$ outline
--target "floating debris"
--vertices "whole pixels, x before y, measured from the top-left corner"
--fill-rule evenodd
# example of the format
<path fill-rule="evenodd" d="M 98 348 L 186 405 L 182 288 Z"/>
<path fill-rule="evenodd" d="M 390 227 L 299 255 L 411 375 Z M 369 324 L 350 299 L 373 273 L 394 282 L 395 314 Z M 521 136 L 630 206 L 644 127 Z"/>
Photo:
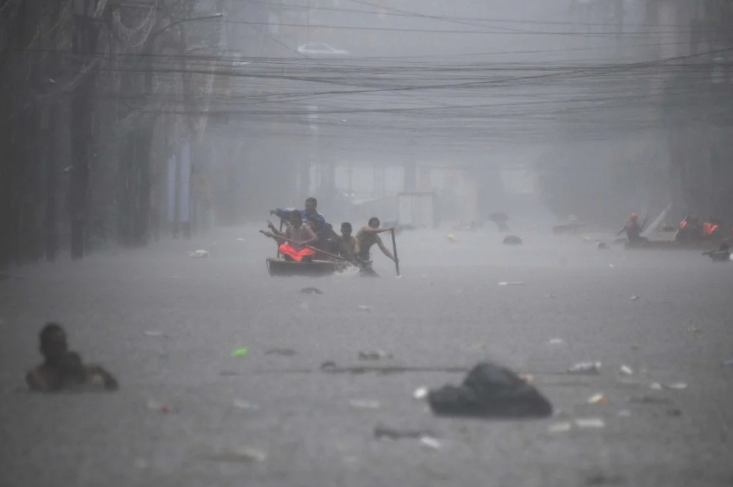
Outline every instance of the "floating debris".
<path fill-rule="evenodd" d="M 241 409 L 249 411 L 259 411 L 260 407 L 257 405 L 248 401 L 236 399 L 233 401 L 233 405 L 238 408 Z"/>
<path fill-rule="evenodd" d="M 580 362 L 582 363 L 577 363 L 567 369 L 567 374 L 578 375 L 596 375 L 600 374 L 601 362 Z"/>
<path fill-rule="evenodd" d="M 515 235 L 509 235 L 504 238 L 502 243 L 505 245 L 522 245 L 523 243 L 522 239 L 519 237 Z"/>
<path fill-rule="evenodd" d="M 421 430 L 399 429 L 390 427 L 383 424 L 379 424 L 374 428 L 373 433 L 375 438 L 380 439 L 386 438 L 395 440 L 404 438 L 415 439 L 419 439 L 427 437 L 430 438 L 435 438 L 435 435 L 431 431 L 425 430 Z"/>
<path fill-rule="evenodd" d="M 634 372 L 632 368 L 626 365 L 622 365 L 619 370 L 619 374 L 621 375 L 630 376 L 634 374 Z"/>
<path fill-rule="evenodd" d="M 525 283 L 521 281 L 503 281 L 498 283 L 499 286 L 520 286 L 525 285 Z"/>
<path fill-rule="evenodd" d="M 594 428 L 596 429 L 605 428 L 606 425 L 604 420 L 601 418 L 585 418 L 581 419 L 576 419 L 575 424 L 580 428 Z"/>
<path fill-rule="evenodd" d="M 439 416 L 499 418 L 515 418 L 548 417 L 552 415 L 552 405 L 538 390 L 509 369 L 486 362 L 476 365 L 468 374 L 460 386 L 447 385 L 439 389 L 430 391 L 427 398 L 432 411 Z"/>
<path fill-rule="evenodd" d="M 688 385 L 686 383 L 682 382 L 675 382 L 677 383 L 666 384 L 664 387 L 668 389 L 678 390 L 682 390 L 687 389 Z"/>
<path fill-rule="evenodd" d="M 570 431 L 572 427 L 572 423 L 568 422 L 560 422 L 558 423 L 554 423 L 549 426 L 547 431 L 550 433 L 558 433 Z"/>
<path fill-rule="evenodd" d="M 429 391 L 426 387 L 420 387 L 415 390 L 413 394 L 413 398 L 417 400 L 423 400 L 427 398 Z"/>
<path fill-rule="evenodd" d="M 633 301 L 635 301 L 639 299 L 639 296 L 634 295 L 633 297 L 632 295 L 630 299 Z"/>
<path fill-rule="evenodd" d="M 434 449 L 440 449 L 442 445 L 441 444 L 437 439 L 428 436 L 424 436 L 420 438 L 420 440 L 421 444 Z"/>
<path fill-rule="evenodd" d="M 562 339 L 558 338 L 554 338 L 549 340 L 548 344 L 553 345 L 564 345 L 567 343 Z"/>
<path fill-rule="evenodd" d="M 235 350 L 234 350 L 231 355 L 233 357 L 242 357 L 247 355 L 248 353 L 248 349 L 246 348 L 240 348 Z"/>
<path fill-rule="evenodd" d="M 265 355 L 272 355 L 289 356 L 293 356 L 297 354 L 295 350 L 287 348 L 273 348 L 273 349 L 266 350 Z"/>
<path fill-rule="evenodd" d="M 324 294 L 322 291 L 315 287 L 307 287 L 300 290 L 301 295 L 302 294 L 313 294 L 320 295 Z"/>
<path fill-rule="evenodd" d="M 192 258 L 206 258 L 209 256 L 209 252 L 207 250 L 199 249 L 201 250 L 197 250 L 190 252 L 189 253 L 189 257 Z"/>
<path fill-rule="evenodd" d="M 532 384 L 534 381 L 534 376 L 533 376 L 529 374 L 518 374 L 518 377 L 525 382 L 529 384 Z"/>
<path fill-rule="evenodd" d="M 320 367 L 321 370 L 329 370 L 336 369 L 337 366 L 335 362 L 331 361 L 326 361 L 321 364 Z"/>
<path fill-rule="evenodd" d="M 597 405 L 602 404 L 604 405 L 608 403 L 608 397 L 603 394 L 595 394 L 587 399 L 587 403 L 590 404 Z"/>
<path fill-rule="evenodd" d="M 358 308 L 359 309 L 366 312 L 371 313 L 372 311 L 372 310 L 371 306 L 367 305 L 359 305 Z"/>
<path fill-rule="evenodd" d="M 261 462 L 265 460 L 267 456 L 265 453 L 259 450 L 248 448 L 239 448 L 221 452 L 213 455 L 207 456 L 206 458 L 211 461 L 230 463 L 250 463 Z"/>
<path fill-rule="evenodd" d="M 152 410 L 157 411 L 164 413 L 170 413 L 174 411 L 168 406 L 151 399 L 147 401 L 147 407 Z"/>
<path fill-rule="evenodd" d="M 379 401 L 367 400 L 350 400 L 349 403 L 352 407 L 363 409 L 377 409 L 381 407 L 381 403 Z"/>
<path fill-rule="evenodd" d="M 652 383 L 649 387 L 653 390 L 661 391 L 663 388 L 661 384 L 657 383 Z"/>
<path fill-rule="evenodd" d="M 384 359 L 393 359 L 394 357 L 392 353 L 380 350 L 375 351 L 359 351 L 358 356 L 359 360 L 368 361 L 376 361 Z"/>
<path fill-rule="evenodd" d="M 628 402 L 634 404 L 670 404 L 673 402 L 668 398 L 659 396 L 649 395 L 642 395 L 632 396 L 628 398 Z"/>

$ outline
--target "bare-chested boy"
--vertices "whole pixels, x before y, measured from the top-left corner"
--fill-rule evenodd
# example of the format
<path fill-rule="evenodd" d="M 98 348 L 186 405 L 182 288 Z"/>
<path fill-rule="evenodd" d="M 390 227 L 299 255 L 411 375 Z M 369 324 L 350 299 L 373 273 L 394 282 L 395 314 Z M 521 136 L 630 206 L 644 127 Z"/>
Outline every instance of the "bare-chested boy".
<path fill-rule="evenodd" d="M 84 364 L 79 354 L 68 349 L 67 337 L 62 327 L 55 323 L 47 323 L 39 334 L 40 350 L 45 362 L 26 374 L 26 382 L 31 390 L 46 392 L 56 392 L 66 389 L 70 389 L 87 383 L 96 377 L 100 377 L 106 390 L 116 390 L 119 386 L 117 381 L 112 375 L 99 365 L 93 364 Z"/>
<path fill-rule="evenodd" d="M 392 231 L 393 227 L 380 228 L 380 220 L 373 216 L 369 221 L 367 226 L 364 227 L 359 230 L 356 235 L 356 239 L 358 243 L 358 250 L 357 254 L 360 259 L 364 261 L 370 261 L 370 249 L 375 244 L 378 246 L 385 256 L 396 262 L 397 261 L 390 251 L 386 248 L 378 234 L 385 232 Z"/>

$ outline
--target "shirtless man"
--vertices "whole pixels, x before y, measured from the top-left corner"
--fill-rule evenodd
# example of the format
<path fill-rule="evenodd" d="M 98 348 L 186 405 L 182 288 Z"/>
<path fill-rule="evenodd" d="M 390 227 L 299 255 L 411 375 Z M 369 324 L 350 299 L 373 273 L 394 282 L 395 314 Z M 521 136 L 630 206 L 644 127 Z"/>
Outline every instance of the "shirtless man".
<path fill-rule="evenodd" d="M 370 261 L 370 249 L 375 244 L 379 247 L 383 254 L 392 260 L 398 262 L 389 250 L 384 245 L 378 234 L 394 230 L 392 227 L 380 228 L 380 220 L 373 216 L 369 221 L 367 226 L 363 227 L 357 232 L 356 237 L 358 248 L 357 255 L 362 261 Z"/>
<path fill-rule="evenodd" d="M 352 236 L 352 226 L 348 221 L 341 224 L 341 235 L 338 239 L 338 254 L 342 257 L 353 262 L 358 254 L 360 253 L 360 249 L 358 240 Z"/>
<path fill-rule="evenodd" d="M 62 327 L 54 323 L 47 323 L 39 334 L 40 350 L 44 358 L 44 363 L 30 371 L 26 376 L 26 382 L 31 390 L 46 392 L 57 392 L 87 383 L 94 377 L 100 377 L 106 390 L 115 390 L 119 387 L 116 379 L 108 372 L 99 365 L 91 364 L 84 364 L 79 354 L 68 349 L 67 337 Z"/>
<path fill-rule="evenodd" d="M 315 255 L 314 251 L 304 246 L 310 246 L 319 239 L 312 229 L 310 225 L 304 224 L 300 212 L 291 212 L 288 217 L 289 221 L 288 227 L 283 234 L 277 230 L 272 223 L 269 223 L 269 227 L 272 233 L 271 237 L 273 237 L 278 241 L 280 253 L 288 260 L 299 262 L 307 262 L 312 260 Z M 283 237 L 289 240 L 282 240 Z"/>

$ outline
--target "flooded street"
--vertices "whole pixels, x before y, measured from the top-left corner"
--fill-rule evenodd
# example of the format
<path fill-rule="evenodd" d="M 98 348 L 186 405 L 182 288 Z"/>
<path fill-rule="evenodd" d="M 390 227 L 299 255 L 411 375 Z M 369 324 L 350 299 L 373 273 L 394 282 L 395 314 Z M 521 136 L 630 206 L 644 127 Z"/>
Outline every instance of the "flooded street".
<path fill-rule="evenodd" d="M 381 255 L 374 257 L 380 280 L 344 275 L 316 279 L 268 277 L 264 261 L 276 248 L 252 227 L 231 227 L 188 241 L 162 241 L 144 250 L 99 253 L 75 265 L 68 262 L 22 268 L 0 284 L 0 430 L 5 441 L 0 460 L 1 486 L 210 486 L 238 485 L 287 486 L 502 485 L 512 486 L 655 485 L 733 485 L 729 454 L 733 411 L 733 368 L 721 365 L 733 357 L 730 322 L 732 267 L 713 263 L 696 252 L 627 251 L 617 244 L 603 252 L 576 236 L 551 237 L 548 231 L 518 232 L 525 244 L 520 247 L 501 246 L 503 236 L 490 227 L 474 233 L 454 232 L 459 241 L 449 242 L 445 231 L 405 232 L 397 236 L 403 277 L 396 279 L 393 264 Z M 534 377 L 534 383 L 554 404 L 555 418 L 532 421 L 491 421 L 436 418 L 412 393 L 418 388 L 461 383 L 464 372 L 328 373 L 319 368 L 325 361 L 346 366 L 469 367 L 485 359 Z M 115 372 L 122 386 L 118 393 L 42 395 L 25 393 L 24 373 L 38 361 L 37 332 L 48 319 L 65 324 L 73 350 Z M 372 434 L 379 423 L 393 428 L 428 429 L 439 443 L 427 445 L 416 439 L 378 440 Z M 602 362 L 600 376 L 570 376 L 564 370 L 581 360 Z M 359 352 L 383 350 L 395 356 L 371 362 L 359 361 Z M 208 249 L 208 259 L 189 259 L 188 250 Z M 323 295 L 300 294 L 304 287 L 317 287 Z M 596 393 L 606 396 L 598 405 L 586 402 Z M 618 375 L 625 364 L 634 375 Z"/>

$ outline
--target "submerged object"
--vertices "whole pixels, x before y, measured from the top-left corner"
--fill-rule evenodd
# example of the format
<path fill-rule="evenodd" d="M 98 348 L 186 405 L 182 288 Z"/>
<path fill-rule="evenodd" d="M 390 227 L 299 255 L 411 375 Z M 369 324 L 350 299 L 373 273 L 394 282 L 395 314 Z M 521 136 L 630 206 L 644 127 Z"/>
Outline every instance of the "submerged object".
<path fill-rule="evenodd" d="M 506 245 L 522 245 L 523 243 L 521 238 L 515 235 L 507 235 L 503 240 L 503 244 Z"/>
<path fill-rule="evenodd" d="M 536 388 L 508 369 L 491 363 L 479 363 L 469 372 L 461 386 L 447 385 L 439 389 L 430 391 L 426 397 L 433 413 L 440 416 L 477 417 L 490 418 L 536 418 L 547 417 L 552 414 L 552 405 Z"/>

